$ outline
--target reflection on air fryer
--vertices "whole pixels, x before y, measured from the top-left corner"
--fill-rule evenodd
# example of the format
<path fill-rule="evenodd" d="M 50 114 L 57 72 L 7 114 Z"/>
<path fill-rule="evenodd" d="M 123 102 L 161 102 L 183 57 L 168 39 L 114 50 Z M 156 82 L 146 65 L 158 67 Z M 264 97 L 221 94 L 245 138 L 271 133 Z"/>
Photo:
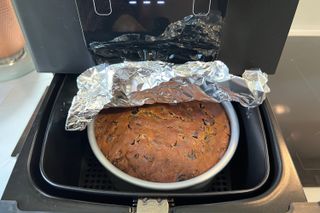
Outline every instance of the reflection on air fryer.
<path fill-rule="evenodd" d="M 118 32 L 146 32 L 151 35 L 159 35 L 171 23 L 180 20 L 184 17 L 193 14 L 193 3 L 194 5 L 194 13 L 198 14 L 202 12 L 206 13 L 211 10 L 218 10 L 224 14 L 225 7 L 220 6 L 220 1 L 215 0 L 205 1 L 184 0 L 164 1 L 144 1 L 140 0 L 136 1 L 120 0 L 115 1 L 101 0 L 95 0 L 91 1 L 85 0 L 77 0 L 77 5 L 78 7 L 83 29 L 85 32 L 94 32 L 98 34 L 102 32 L 107 33 Z M 115 28 L 115 23 L 121 20 L 127 20 L 128 24 L 123 22 L 124 26 L 121 26 L 121 31 L 117 31 L 118 28 Z M 128 23 L 141 25 L 137 28 L 134 28 Z M 92 41 L 91 39 L 87 40 L 88 44 Z M 144 31 L 139 30 L 144 29 Z"/>
<path fill-rule="evenodd" d="M 168 25 L 162 33 L 158 36 L 146 35 L 139 33 L 129 33 L 113 38 L 112 40 L 98 41 L 91 42 L 89 46 L 97 63 L 112 63 L 121 62 L 125 60 L 133 61 L 148 60 L 158 60 L 176 63 L 184 63 L 188 61 L 193 61 L 197 60 L 204 61 L 211 61 L 216 58 L 220 47 L 220 39 L 223 22 L 221 15 L 217 11 L 207 16 L 197 16 L 191 15 Z M 123 22 L 125 18 L 133 22 L 132 29 L 142 26 L 129 16 L 124 15 L 119 18 Z M 116 21 L 115 23 L 116 27 L 125 30 L 126 24 L 122 25 Z M 159 18 L 159 22 L 166 25 L 166 20 L 162 18 Z"/>
<path fill-rule="evenodd" d="M 146 32 L 146 29 L 133 17 L 127 14 L 123 14 L 125 15 L 121 15 L 114 23 L 112 27 L 112 31 L 117 32 Z"/>

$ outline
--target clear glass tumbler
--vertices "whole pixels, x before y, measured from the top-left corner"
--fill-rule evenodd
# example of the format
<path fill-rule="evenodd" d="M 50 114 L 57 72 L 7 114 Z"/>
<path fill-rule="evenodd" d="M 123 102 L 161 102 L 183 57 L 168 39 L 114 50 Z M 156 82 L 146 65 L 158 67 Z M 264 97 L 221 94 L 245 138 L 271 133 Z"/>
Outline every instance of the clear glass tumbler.
<path fill-rule="evenodd" d="M 18 22 L 11 0 L 0 0 L 0 82 L 3 81 L 13 79 L 24 75 L 35 69 L 30 57 L 25 50 L 25 41 Z"/>

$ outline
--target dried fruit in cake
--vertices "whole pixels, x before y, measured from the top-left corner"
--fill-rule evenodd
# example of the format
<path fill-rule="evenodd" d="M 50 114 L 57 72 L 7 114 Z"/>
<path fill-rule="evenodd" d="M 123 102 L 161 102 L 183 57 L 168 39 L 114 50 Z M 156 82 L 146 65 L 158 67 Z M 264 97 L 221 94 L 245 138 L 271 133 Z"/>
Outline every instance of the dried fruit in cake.
<path fill-rule="evenodd" d="M 106 157 L 112 164 L 131 176 L 150 181 L 159 182 L 174 182 L 186 180 L 202 174 L 215 165 L 221 158 L 224 154 L 228 146 L 230 135 L 230 130 L 229 121 L 223 107 L 217 103 L 193 101 L 193 102 L 174 104 L 164 104 L 146 105 L 141 107 L 127 108 L 113 108 L 104 110 L 100 112 L 95 121 L 95 134 L 98 145 Z"/>

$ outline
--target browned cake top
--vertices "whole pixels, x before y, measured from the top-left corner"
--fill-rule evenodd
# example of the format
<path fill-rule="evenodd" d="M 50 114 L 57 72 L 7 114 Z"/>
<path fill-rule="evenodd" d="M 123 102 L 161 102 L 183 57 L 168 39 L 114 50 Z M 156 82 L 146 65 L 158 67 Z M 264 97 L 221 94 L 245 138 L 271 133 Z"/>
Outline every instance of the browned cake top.
<path fill-rule="evenodd" d="M 147 105 L 142 107 L 118 109 L 109 109 L 101 111 L 95 121 L 95 134 L 98 145 L 109 161 L 118 168 L 130 175 L 142 179 L 157 182 L 173 182 L 185 180 L 200 175 L 209 169 L 218 162 L 225 152 L 228 146 L 230 134 L 229 122 L 226 114 L 221 104 L 200 102 L 189 102 L 174 105 L 164 104 Z"/>

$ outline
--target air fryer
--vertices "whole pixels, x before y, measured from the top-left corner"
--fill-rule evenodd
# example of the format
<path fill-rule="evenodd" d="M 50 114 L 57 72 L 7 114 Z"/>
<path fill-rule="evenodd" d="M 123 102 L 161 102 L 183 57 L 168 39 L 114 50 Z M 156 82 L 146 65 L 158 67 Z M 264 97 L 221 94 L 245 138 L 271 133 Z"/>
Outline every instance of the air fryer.
<path fill-rule="evenodd" d="M 21 211 L 106 212 L 137 212 L 143 203 L 150 205 L 149 200 L 155 201 L 160 209 L 162 200 L 168 203 L 170 212 L 286 212 L 294 202 L 305 202 L 303 191 L 280 131 L 273 116 L 271 108 L 267 100 L 261 106 L 249 110 L 236 103 L 233 104 L 238 116 L 240 127 L 240 137 L 237 151 L 228 166 L 213 179 L 209 188 L 198 191 L 189 191 L 185 190 L 169 191 L 138 190 L 112 181 L 112 176 L 97 160 L 90 149 L 86 131 L 65 132 L 64 127 L 68 111 L 73 97 L 77 92 L 76 77 L 88 68 L 102 62 L 115 63 L 127 58 L 120 56 L 115 60 L 97 55 L 91 48 L 92 42 L 108 42 L 122 35 L 133 34 L 143 38 L 147 36 L 160 36 L 169 25 L 190 15 L 197 16 L 205 16 L 209 14 L 219 14 L 223 21 L 219 45 L 211 59 L 201 58 L 205 60 L 221 60 L 227 64 L 232 74 L 241 75 L 246 68 L 260 68 L 268 74 L 274 74 L 298 1 L 286 0 L 280 1 L 272 0 L 244 1 L 228 0 L 149 0 L 120 1 L 104 0 L 77 0 L 73 1 L 53 0 L 15 0 L 15 6 L 34 60 L 39 72 L 54 72 L 54 78 L 44 97 L 31 130 L 28 135 L 4 194 L 0 203 L 0 208 L 11 208 L 14 212 Z M 184 58 L 180 60 L 176 63 L 183 63 Z M 142 45 L 141 51 L 146 47 Z"/>

